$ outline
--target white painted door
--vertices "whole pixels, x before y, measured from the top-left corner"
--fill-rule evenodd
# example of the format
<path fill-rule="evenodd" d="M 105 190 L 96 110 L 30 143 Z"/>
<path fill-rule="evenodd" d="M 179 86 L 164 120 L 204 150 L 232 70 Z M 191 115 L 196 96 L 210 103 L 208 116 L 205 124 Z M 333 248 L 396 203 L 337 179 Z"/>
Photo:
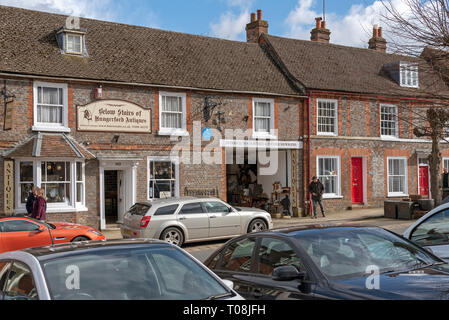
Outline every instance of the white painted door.
<path fill-rule="evenodd" d="M 118 184 L 117 188 L 118 192 L 117 193 L 118 197 L 117 202 L 118 203 L 117 207 L 118 221 L 119 223 L 123 223 L 123 217 L 126 209 L 125 206 L 125 192 L 124 194 L 125 186 L 125 181 L 124 172 L 122 171 L 118 171 L 117 180 L 117 184 Z"/>

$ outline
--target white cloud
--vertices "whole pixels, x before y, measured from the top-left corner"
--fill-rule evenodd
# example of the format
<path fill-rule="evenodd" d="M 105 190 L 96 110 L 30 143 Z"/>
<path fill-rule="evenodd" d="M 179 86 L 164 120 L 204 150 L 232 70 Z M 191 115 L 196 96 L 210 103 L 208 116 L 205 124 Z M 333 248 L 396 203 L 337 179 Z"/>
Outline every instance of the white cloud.
<path fill-rule="evenodd" d="M 217 23 L 211 23 L 210 27 L 213 35 L 214 36 L 231 40 L 242 40 L 242 35 L 244 34 L 246 25 L 249 21 L 249 11 L 245 10 L 237 15 L 229 11 L 221 15 Z"/>
<path fill-rule="evenodd" d="M 109 9 L 111 6 L 111 0 L 32 0 L 0 0 L 0 5 L 13 6 L 28 9 L 48 12 L 67 15 L 91 18 L 107 20 L 111 20 L 114 15 L 112 13 Z"/>
<path fill-rule="evenodd" d="M 371 38 L 373 25 L 376 24 L 384 28 L 384 37 L 388 38 L 388 28 L 382 25 L 382 15 L 386 14 L 386 10 L 381 1 L 374 1 L 371 5 L 365 6 L 358 4 L 352 5 L 348 12 L 342 16 L 332 12 L 326 14 L 326 27 L 331 30 L 330 41 L 332 43 L 360 47 L 367 47 L 369 38 Z M 294 38 L 310 40 L 310 32 L 315 26 L 315 18 L 323 15 L 311 9 L 317 0 L 299 0 L 297 6 L 290 13 L 284 22 L 289 26 L 289 30 L 285 36 Z M 393 0 L 392 2 L 401 12 L 406 11 L 406 6 L 402 0 Z"/>

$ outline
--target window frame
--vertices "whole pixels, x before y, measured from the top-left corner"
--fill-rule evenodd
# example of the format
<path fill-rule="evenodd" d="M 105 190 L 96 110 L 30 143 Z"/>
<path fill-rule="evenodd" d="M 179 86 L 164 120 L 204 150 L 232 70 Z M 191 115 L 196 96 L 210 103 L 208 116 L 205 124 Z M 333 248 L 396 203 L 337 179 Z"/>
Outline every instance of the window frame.
<path fill-rule="evenodd" d="M 337 184 L 336 188 L 337 193 L 323 193 L 323 199 L 338 199 L 343 198 L 341 191 L 341 165 L 340 156 L 336 155 L 318 155 L 316 158 L 316 175 L 320 180 L 324 187 L 324 184 L 320 178 L 321 176 L 319 175 L 320 169 L 320 159 L 336 159 L 336 167 L 338 171 L 336 176 L 337 178 Z"/>
<path fill-rule="evenodd" d="M 42 162 L 69 162 L 70 164 L 70 198 L 69 202 L 63 203 L 47 203 L 47 213 L 62 212 L 74 212 L 87 211 L 86 203 L 85 176 L 84 167 L 85 169 L 85 162 L 78 159 L 74 159 L 62 158 L 57 160 L 48 158 L 21 158 L 15 160 L 15 213 L 26 213 L 26 203 L 21 203 L 20 195 L 21 190 L 19 181 L 20 177 L 20 163 L 25 162 L 33 162 L 33 184 L 38 187 L 42 187 L 42 183 L 47 183 L 42 180 Z M 76 202 L 76 162 L 82 162 L 83 173 L 82 177 L 84 181 L 84 187 L 82 191 L 82 198 L 83 202 Z"/>
<path fill-rule="evenodd" d="M 83 45 L 83 34 L 80 34 L 72 32 L 66 32 L 65 34 L 66 48 L 65 53 L 69 54 L 82 55 L 84 50 Z M 75 51 L 69 50 L 69 39 L 70 35 L 72 37 L 78 37 L 80 40 L 80 51 Z"/>
<path fill-rule="evenodd" d="M 277 138 L 275 130 L 275 109 L 274 111 L 275 105 L 275 100 L 266 98 L 253 98 L 252 101 L 252 138 L 259 138 L 272 139 Z M 256 118 L 261 118 L 268 119 L 268 117 L 256 116 L 256 103 L 266 103 L 270 104 L 270 123 L 269 132 L 260 131 L 256 131 Z"/>
<path fill-rule="evenodd" d="M 163 180 L 171 181 L 174 179 L 151 179 L 151 171 L 150 166 L 151 162 L 172 162 L 172 166 L 174 164 L 175 168 L 174 187 L 174 197 L 176 198 L 180 196 L 180 192 L 179 169 L 179 162 L 180 162 L 178 157 L 173 157 L 167 156 L 169 157 L 159 156 L 148 156 L 147 159 L 147 179 L 146 183 L 147 195 L 147 200 L 159 199 L 158 198 L 150 197 L 150 181 Z"/>
<path fill-rule="evenodd" d="M 387 197 L 401 197 L 408 196 L 408 157 L 394 156 L 392 157 L 387 157 L 386 161 L 387 163 L 387 168 L 386 166 L 387 172 Z M 404 164 L 404 192 L 390 192 L 390 176 L 389 172 L 390 166 L 390 160 L 402 160 Z"/>
<path fill-rule="evenodd" d="M 381 103 L 379 106 L 379 112 L 380 130 L 380 134 L 381 138 L 387 137 L 390 138 L 399 138 L 399 109 L 398 105 L 385 103 Z M 394 118 L 395 128 L 394 127 L 395 134 L 393 135 L 382 134 L 382 122 L 384 121 L 393 122 L 390 120 L 382 120 L 382 114 L 386 114 L 387 113 L 382 113 L 382 107 L 394 107 L 395 113 L 394 115 L 395 119 Z"/>
<path fill-rule="evenodd" d="M 338 129 L 339 131 L 338 124 L 338 110 L 339 106 L 338 101 L 337 99 L 328 99 L 318 98 L 316 101 L 316 129 L 317 135 L 319 135 L 338 136 Z M 320 116 L 319 115 L 319 111 L 320 107 L 319 106 L 321 102 L 326 103 L 333 103 L 335 108 L 334 113 L 335 111 L 334 120 L 334 128 L 333 132 L 329 132 L 321 131 L 319 129 L 320 125 L 319 120 Z"/>
<path fill-rule="evenodd" d="M 167 135 L 184 136 L 188 136 L 189 134 L 187 130 L 187 112 L 186 97 L 186 93 L 180 92 L 169 92 L 159 91 L 159 126 L 158 135 Z M 182 104 L 182 111 L 181 128 L 162 128 L 162 113 L 167 111 L 163 111 L 163 97 L 172 97 L 181 98 Z"/>
<path fill-rule="evenodd" d="M 401 87 L 414 88 L 419 88 L 419 68 L 417 63 L 414 63 L 400 62 L 399 67 L 399 83 Z M 416 79 L 416 83 L 414 86 L 413 81 L 415 77 Z M 412 84 L 408 84 L 409 81 Z"/>
<path fill-rule="evenodd" d="M 54 83 L 50 82 L 34 81 L 33 86 L 33 125 L 32 130 L 35 131 L 61 132 L 70 132 L 70 129 L 68 125 L 68 85 L 65 83 Z M 49 88 L 62 89 L 63 98 L 62 96 L 63 105 L 60 105 L 62 108 L 62 122 L 58 124 L 54 123 L 55 124 L 44 122 L 38 122 L 38 105 L 42 105 L 38 103 L 38 92 L 39 88 L 45 88 Z M 55 105 L 55 107 L 59 106 L 59 105 Z"/>

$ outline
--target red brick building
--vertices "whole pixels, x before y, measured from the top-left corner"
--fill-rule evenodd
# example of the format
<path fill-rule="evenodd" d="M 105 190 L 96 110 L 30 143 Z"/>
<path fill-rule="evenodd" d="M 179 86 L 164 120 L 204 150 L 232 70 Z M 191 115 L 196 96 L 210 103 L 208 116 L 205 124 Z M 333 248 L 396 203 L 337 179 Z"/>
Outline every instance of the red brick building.
<path fill-rule="evenodd" d="M 252 169 L 255 178 L 245 184 L 261 185 L 268 198 L 275 182 L 279 181 L 283 187 L 289 187 L 293 205 L 299 207 L 303 204 L 302 160 L 303 113 L 305 93 L 285 77 L 257 43 L 245 43 L 87 19 L 73 20 L 65 16 L 0 6 L 0 84 L 5 94 L 2 100 L 0 116 L 0 189 L 3 195 L 0 199 L 0 215 L 25 213 L 25 203 L 31 186 L 36 185 L 45 189 L 48 202 L 47 218 L 51 221 L 60 220 L 87 224 L 101 228 L 120 220 L 125 210 L 137 201 L 163 197 L 190 195 L 214 195 L 238 204 L 242 202 L 242 189 L 238 182 L 239 171 Z M 227 163 L 225 147 L 220 144 L 214 145 L 200 134 L 205 127 L 221 134 L 214 142 L 228 139 L 227 130 L 249 131 L 249 136 L 242 141 L 271 138 L 283 143 L 279 148 L 279 166 L 272 176 L 261 176 L 259 160 L 252 162 L 249 168 L 228 159 L 240 156 L 231 147 L 242 142 L 231 135 Z M 206 163 L 200 157 L 205 153 L 221 161 Z M 251 158 L 251 146 L 245 146 L 240 158 Z M 191 152 L 188 161 L 176 150 L 181 147 Z M 276 150 L 268 148 L 271 155 Z"/>
<path fill-rule="evenodd" d="M 258 41 L 261 46 L 290 80 L 301 83 L 308 95 L 304 116 L 304 200 L 308 197 L 306 187 L 312 176 L 318 176 L 325 185 L 325 206 L 330 210 L 357 207 L 381 207 L 385 199 L 405 198 L 412 194 L 419 194 L 427 197 L 431 196 L 428 157 L 431 150 L 430 139 L 415 137 L 413 127 L 422 123 L 426 109 L 432 104 L 443 102 L 434 98 L 448 95 L 447 86 L 423 59 L 386 53 L 386 44 L 381 28 L 373 26 L 373 36 L 369 41 L 367 49 L 330 44 L 331 31 L 326 28 L 325 22 L 318 17 L 316 26 L 311 32 L 311 41 L 298 40 L 271 36 L 266 32 L 259 37 Z M 445 143 L 442 150 L 443 161 L 442 166 L 449 167 L 449 149 Z"/>

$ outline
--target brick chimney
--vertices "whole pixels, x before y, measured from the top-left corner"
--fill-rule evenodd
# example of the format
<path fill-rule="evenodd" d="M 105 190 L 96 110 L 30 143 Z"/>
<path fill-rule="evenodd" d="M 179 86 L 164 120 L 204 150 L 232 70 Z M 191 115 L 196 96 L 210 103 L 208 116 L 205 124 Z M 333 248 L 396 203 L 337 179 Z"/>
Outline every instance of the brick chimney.
<path fill-rule="evenodd" d="M 329 29 L 326 29 L 326 21 L 322 21 L 322 17 L 318 17 L 314 19 L 316 20 L 316 26 L 311 32 L 311 41 L 319 42 L 324 43 L 329 43 L 330 37 L 330 33 L 331 33 Z"/>
<path fill-rule="evenodd" d="M 258 43 L 258 42 L 260 35 L 265 34 L 263 33 L 268 34 L 268 22 L 264 20 L 262 20 L 262 10 L 257 10 L 257 17 L 255 13 L 251 13 L 251 21 L 246 26 L 247 38 L 247 42 L 250 43 Z"/>
<path fill-rule="evenodd" d="M 374 25 L 373 28 L 373 36 L 369 41 L 369 49 L 372 49 L 381 52 L 386 52 L 386 47 L 387 42 L 382 36 L 382 28 L 377 26 L 378 25 Z"/>

